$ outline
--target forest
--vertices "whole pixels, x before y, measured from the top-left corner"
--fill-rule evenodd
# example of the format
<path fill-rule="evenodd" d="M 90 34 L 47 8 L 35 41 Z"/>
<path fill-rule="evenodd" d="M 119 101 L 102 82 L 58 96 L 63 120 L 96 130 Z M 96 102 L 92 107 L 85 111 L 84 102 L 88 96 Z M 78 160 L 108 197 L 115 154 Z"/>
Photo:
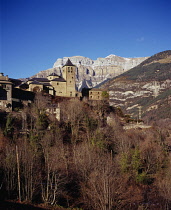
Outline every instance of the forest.
<path fill-rule="evenodd" d="M 127 209 L 171 209 L 171 143 L 171 127 L 167 124 L 167 120 L 159 124 L 153 124 L 149 129 L 131 129 L 125 130 L 123 126 L 126 123 L 125 116 L 120 108 L 115 108 L 111 107 L 104 101 L 98 101 L 94 104 L 76 99 L 65 100 L 60 102 L 61 116 L 60 122 L 52 115 L 45 113 L 49 100 L 44 96 L 37 94 L 34 103 L 29 107 L 25 107 L 21 110 L 16 110 L 6 115 L 0 112 L 0 199 L 18 201 L 28 203 L 43 204 L 48 207 L 60 207 L 65 209 L 100 210 Z M 110 123 L 108 123 L 108 117 L 110 117 Z"/>

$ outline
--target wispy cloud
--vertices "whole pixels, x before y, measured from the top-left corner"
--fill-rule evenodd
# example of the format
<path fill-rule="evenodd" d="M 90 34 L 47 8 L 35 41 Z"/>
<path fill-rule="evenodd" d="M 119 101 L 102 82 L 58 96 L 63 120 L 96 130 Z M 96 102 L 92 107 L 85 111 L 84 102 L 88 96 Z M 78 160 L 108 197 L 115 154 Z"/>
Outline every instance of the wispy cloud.
<path fill-rule="evenodd" d="M 135 40 L 138 42 L 142 42 L 146 39 L 144 37 L 140 37 Z"/>

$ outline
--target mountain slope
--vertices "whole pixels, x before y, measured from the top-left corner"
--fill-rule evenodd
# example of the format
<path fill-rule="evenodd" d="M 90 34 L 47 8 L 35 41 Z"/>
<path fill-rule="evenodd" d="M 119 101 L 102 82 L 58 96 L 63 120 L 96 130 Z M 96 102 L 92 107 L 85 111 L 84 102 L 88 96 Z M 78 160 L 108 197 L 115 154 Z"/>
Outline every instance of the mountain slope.
<path fill-rule="evenodd" d="M 157 80 L 161 80 L 170 79 L 171 77 L 170 71 L 171 67 L 171 50 L 168 50 L 154 55 L 144 61 L 137 66 L 128 71 L 123 74 L 122 75 L 122 76 L 126 76 L 128 79 L 133 80 L 140 79 L 140 78 L 144 80 L 142 81 L 146 81 L 155 80 L 157 77 Z"/>
<path fill-rule="evenodd" d="M 137 66 L 111 80 L 103 85 L 102 88 L 109 88 L 110 100 L 111 105 L 115 106 L 119 106 L 127 113 L 131 114 L 134 118 L 138 118 L 142 116 L 145 119 L 149 121 L 150 119 L 157 120 L 163 118 L 171 118 L 171 49 L 163 52 L 158 53 L 152 56 Z"/>

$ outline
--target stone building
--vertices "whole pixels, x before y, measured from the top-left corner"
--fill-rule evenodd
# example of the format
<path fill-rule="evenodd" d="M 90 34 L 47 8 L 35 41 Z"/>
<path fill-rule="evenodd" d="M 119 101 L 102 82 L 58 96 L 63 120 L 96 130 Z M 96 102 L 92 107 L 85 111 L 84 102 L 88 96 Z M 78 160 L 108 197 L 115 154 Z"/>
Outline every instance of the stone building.
<path fill-rule="evenodd" d="M 28 86 L 28 90 L 31 91 L 35 92 L 44 91 L 50 94 L 55 96 L 74 97 L 80 97 L 81 95 L 81 93 L 77 91 L 76 86 L 75 78 L 76 74 L 76 66 L 72 64 L 72 62 L 68 59 L 66 63 L 62 68 L 62 76 L 60 76 L 54 73 L 53 73 L 46 77 L 48 78 L 33 78 L 28 80 L 27 82 Z"/>
<path fill-rule="evenodd" d="M 93 88 L 89 90 L 89 100 L 108 100 L 109 98 L 109 96 L 108 91 L 101 89 L 97 88 Z"/>
<path fill-rule="evenodd" d="M 2 73 L 0 73 L 0 110 L 11 111 L 12 109 L 12 83 L 8 77 L 9 76 L 4 76 L 4 74 Z"/>
<path fill-rule="evenodd" d="M 72 64 L 72 62 L 68 59 L 65 65 L 63 66 L 62 71 L 62 76 L 60 76 L 54 73 L 50 74 L 47 78 L 32 78 L 30 79 L 26 82 L 22 82 L 21 80 L 17 80 L 9 78 L 2 73 L 0 73 L 0 110 L 6 111 L 9 112 L 13 110 L 17 107 L 21 107 L 24 105 L 28 105 L 28 103 L 31 103 L 34 99 L 34 92 L 42 92 L 42 91 L 54 96 L 69 97 L 81 97 L 81 93 L 77 91 L 75 79 L 76 73 L 76 66 Z M 59 118 L 58 113 L 54 112 L 55 108 L 49 112 L 53 111 L 57 117 L 58 118 Z"/>
<path fill-rule="evenodd" d="M 2 73 L 0 73 L 0 111 L 10 112 L 16 108 L 23 107 L 24 105 L 28 105 L 30 103 L 34 100 L 34 93 L 29 91 L 27 91 L 20 89 L 19 89 L 15 87 L 19 86 L 22 82 L 23 81 L 10 78 L 8 76 L 4 76 L 4 74 Z"/>
<path fill-rule="evenodd" d="M 49 105 L 47 109 L 46 110 L 47 115 L 51 115 L 55 117 L 59 122 L 61 118 L 61 112 L 59 103 L 57 104 L 53 104 Z"/>

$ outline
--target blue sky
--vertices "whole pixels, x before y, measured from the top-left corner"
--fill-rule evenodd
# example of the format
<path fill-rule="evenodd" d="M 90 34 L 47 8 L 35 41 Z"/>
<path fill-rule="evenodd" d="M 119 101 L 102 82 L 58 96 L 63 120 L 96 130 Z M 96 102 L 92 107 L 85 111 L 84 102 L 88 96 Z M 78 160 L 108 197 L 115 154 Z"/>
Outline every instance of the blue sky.
<path fill-rule="evenodd" d="M 168 0 L 0 0 L 0 18 L 1 22 L 0 43 L 1 52 L 0 57 L 0 71 L 12 78 L 23 78 L 31 76 L 41 71 L 52 67 L 57 58 L 79 55 L 95 59 L 113 54 L 124 57 L 140 57 L 149 56 L 162 51 L 171 49 L 171 2 Z"/>

